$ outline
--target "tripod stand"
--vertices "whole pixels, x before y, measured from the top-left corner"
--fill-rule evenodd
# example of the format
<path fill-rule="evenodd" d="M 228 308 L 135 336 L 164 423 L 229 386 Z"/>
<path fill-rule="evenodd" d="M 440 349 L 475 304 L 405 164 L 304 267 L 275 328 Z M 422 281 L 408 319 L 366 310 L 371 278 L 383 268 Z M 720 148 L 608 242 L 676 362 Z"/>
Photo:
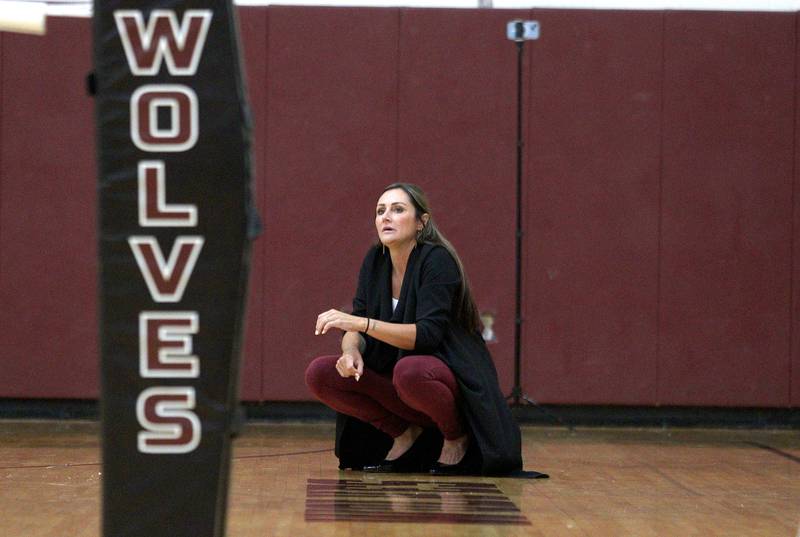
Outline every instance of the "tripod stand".
<path fill-rule="evenodd" d="M 514 383 L 511 393 L 505 398 L 515 407 L 529 405 L 533 406 L 554 419 L 560 424 L 565 425 L 561 418 L 541 405 L 523 390 L 521 383 L 521 330 L 523 321 L 521 308 L 522 304 L 522 250 L 523 246 L 522 211 L 523 157 L 524 140 L 523 131 L 523 69 L 524 47 L 525 41 L 539 39 L 539 26 L 537 21 L 527 21 L 515 20 L 508 23 L 507 37 L 515 42 L 517 50 L 517 126 L 516 149 L 516 238 L 515 255 L 516 259 L 515 272 L 515 315 L 514 338 Z"/>
<path fill-rule="evenodd" d="M 523 400 L 528 404 L 539 405 L 533 399 L 524 392 L 521 386 L 521 336 L 522 320 L 521 303 L 522 257 L 522 240 L 523 236 L 522 223 L 522 173 L 524 140 L 523 133 L 523 55 L 525 40 L 515 40 L 517 51 L 517 126 L 516 149 L 516 203 L 515 284 L 515 315 L 514 338 L 514 385 L 510 394 L 506 398 L 515 406 L 519 406 Z"/>

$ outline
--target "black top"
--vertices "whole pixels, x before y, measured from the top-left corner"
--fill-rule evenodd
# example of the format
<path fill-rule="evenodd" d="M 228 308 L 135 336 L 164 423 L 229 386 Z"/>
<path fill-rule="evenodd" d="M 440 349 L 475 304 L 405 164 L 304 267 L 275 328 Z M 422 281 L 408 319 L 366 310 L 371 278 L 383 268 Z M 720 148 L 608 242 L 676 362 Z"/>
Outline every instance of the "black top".
<path fill-rule="evenodd" d="M 490 475 L 507 474 L 520 470 L 522 466 L 519 429 L 500 390 L 493 361 L 479 332 L 466 330 L 454 322 L 454 305 L 461 282 L 456 262 L 445 248 L 437 245 L 424 244 L 416 246 L 410 255 L 396 309 L 392 312 L 391 278 L 392 266 L 390 254 L 379 245 L 370 248 L 361 267 L 356 295 L 353 301 L 353 314 L 388 322 L 416 324 L 417 331 L 415 349 L 402 350 L 363 334 L 367 344 L 363 356 L 366 367 L 381 374 L 390 375 L 395 363 L 404 356 L 425 354 L 437 356 L 450 367 L 458 381 L 462 397 L 461 405 L 471 442 L 471 450 L 478 460 L 477 472 Z M 381 461 L 392 444 L 391 437 L 350 416 L 338 415 L 336 451 L 341 468 L 358 468 Z M 432 447 L 430 455 L 434 461 L 439 455 L 437 447 Z"/>

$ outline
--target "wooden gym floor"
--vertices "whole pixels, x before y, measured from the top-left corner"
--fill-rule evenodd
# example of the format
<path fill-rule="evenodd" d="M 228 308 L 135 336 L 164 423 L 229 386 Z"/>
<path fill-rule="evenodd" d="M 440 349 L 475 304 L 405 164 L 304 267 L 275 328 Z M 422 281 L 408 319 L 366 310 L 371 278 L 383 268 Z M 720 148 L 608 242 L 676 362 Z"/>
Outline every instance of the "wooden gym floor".
<path fill-rule="evenodd" d="M 366 475 L 359 472 L 338 472 L 332 449 L 333 424 L 251 424 L 235 443 L 228 537 L 375 536 L 385 537 L 510 536 L 777 536 L 800 537 L 800 433 L 796 431 L 665 429 L 627 429 L 523 427 L 525 467 L 549 473 L 550 480 L 534 480 L 468 477 L 435 479 L 425 475 Z M 69 421 L 0 421 L 0 537 L 97 537 L 99 533 L 101 467 L 97 423 Z"/>

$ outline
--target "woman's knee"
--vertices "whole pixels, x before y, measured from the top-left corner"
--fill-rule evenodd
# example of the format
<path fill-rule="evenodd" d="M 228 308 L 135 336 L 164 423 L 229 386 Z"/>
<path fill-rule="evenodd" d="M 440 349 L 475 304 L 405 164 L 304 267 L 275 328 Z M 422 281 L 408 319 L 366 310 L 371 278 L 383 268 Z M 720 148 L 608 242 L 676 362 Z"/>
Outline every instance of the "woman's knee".
<path fill-rule="evenodd" d="M 335 367 L 338 356 L 321 356 L 311 361 L 307 367 L 305 373 L 305 380 L 306 384 L 311 391 L 316 394 L 326 385 L 326 380 L 332 374 L 337 374 Z"/>
<path fill-rule="evenodd" d="M 428 357 L 418 356 L 407 356 L 398 361 L 395 366 L 392 377 L 392 382 L 398 393 L 407 393 L 421 382 L 429 378 L 428 371 Z"/>

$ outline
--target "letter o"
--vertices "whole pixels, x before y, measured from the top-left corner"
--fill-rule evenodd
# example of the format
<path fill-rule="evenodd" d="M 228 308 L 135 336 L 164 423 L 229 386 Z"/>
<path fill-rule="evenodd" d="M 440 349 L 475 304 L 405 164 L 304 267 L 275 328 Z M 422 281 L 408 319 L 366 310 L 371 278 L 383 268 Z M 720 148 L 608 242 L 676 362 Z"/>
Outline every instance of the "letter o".
<path fill-rule="evenodd" d="M 190 150 L 197 143 L 199 118 L 197 96 L 191 88 L 181 85 L 146 85 L 137 89 L 132 95 L 130 108 L 131 124 L 131 138 L 139 149 L 150 152 L 180 152 Z M 168 108 L 172 119 L 170 128 L 160 128 L 157 119 L 159 107 Z"/>

